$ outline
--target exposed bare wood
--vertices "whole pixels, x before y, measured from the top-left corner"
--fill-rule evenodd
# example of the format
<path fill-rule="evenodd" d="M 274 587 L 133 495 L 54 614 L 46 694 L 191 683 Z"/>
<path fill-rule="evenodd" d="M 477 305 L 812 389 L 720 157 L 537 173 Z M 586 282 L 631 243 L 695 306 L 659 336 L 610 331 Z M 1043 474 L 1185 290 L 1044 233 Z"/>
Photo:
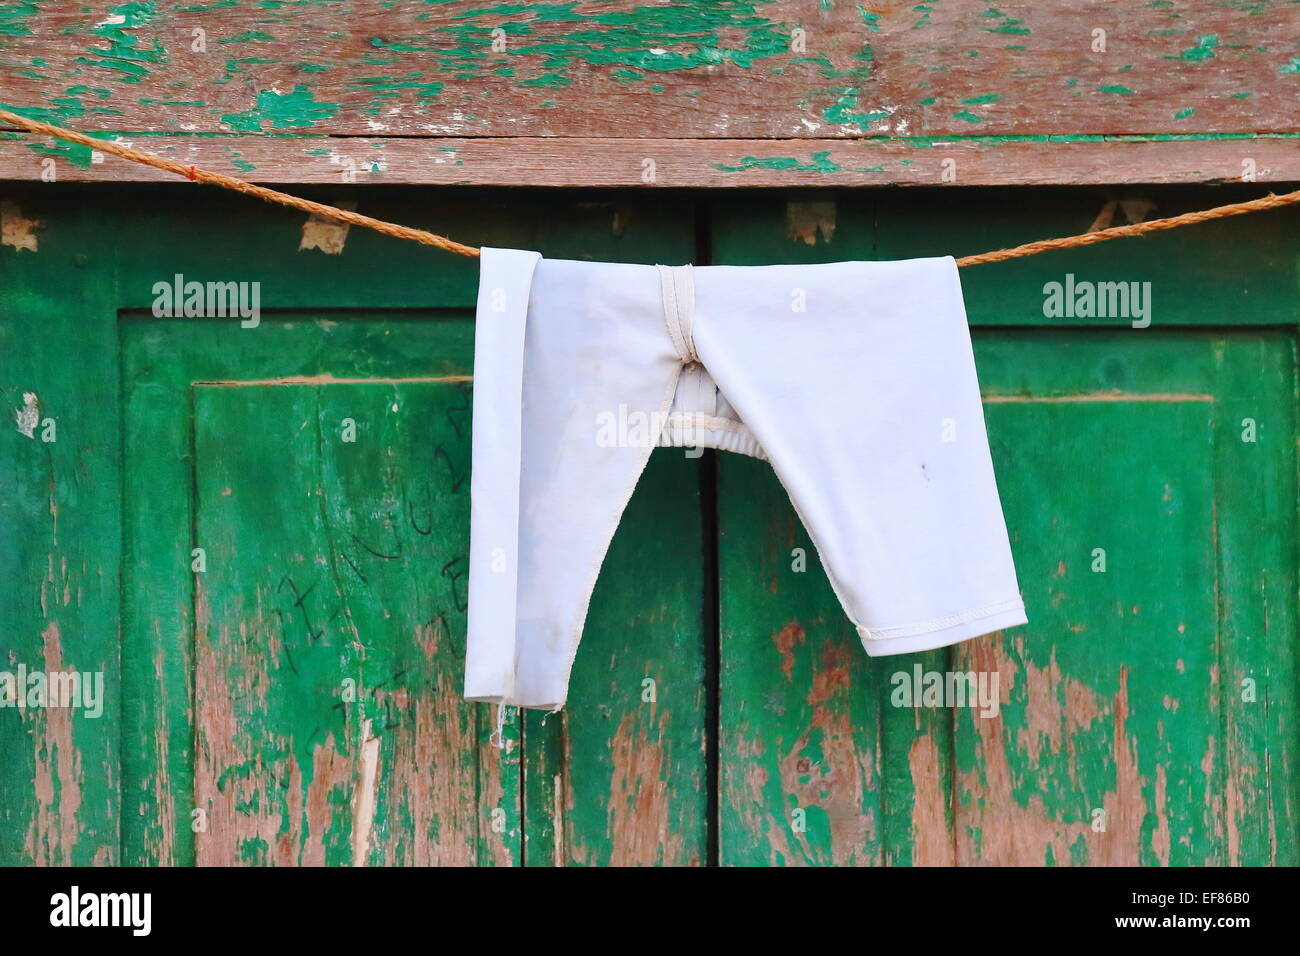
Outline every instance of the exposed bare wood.
<path fill-rule="evenodd" d="M 1246 158 L 1274 171 L 1259 178 L 1300 178 L 1294 141 L 1245 147 L 1223 135 L 1296 133 L 1300 76 L 1294 4 L 1264 0 L 1245 9 L 1208 0 L 1099 7 L 953 0 L 940 4 L 854 4 L 804 0 L 655 4 L 625 0 L 550 5 L 397 2 L 374 7 L 333 4 L 129 4 L 110 12 L 63 1 L 13 6 L 0 29 L 0 106 L 92 131 L 169 134 L 176 153 L 264 181 L 337 182 L 345 172 L 361 181 L 622 186 L 643 182 L 643 159 L 655 159 L 657 184 L 699 186 L 937 182 L 940 158 L 958 159 L 958 183 L 1167 182 L 1241 178 Z M 969 137 L 1023 137 L 925 149 L 906 144 L 847 146 L 860 138 Z M 30 147 L 0 149 L 0 177 L 30 179 L 43 174 Z M 65 178 L 130 178 L 151 175 L 114 166 L 65 171 Z M 1093 140 L 1117 135 L 1194 137 L 1137 148 Z"/>
<path fill-rule="evenodd" d="M 1184 183 L 1300 180 L 1300 139 L 1259 137 L 1207 140 L 1113 140 L 1090 142 L 989 141 L 981 139 L 906 141 L 709 140 L 546 138 L 441 139 L 336 137 L 277 139 L 250 135 L 213 138 L 122 136 L 130 145 L 186 163 L 256 182 L 323 184 L 466 184 L 523 186 L 747 187 L 901 185 L 1098 184 L 1131 182 Z M 0 180 L 54 178 L 59 181 L 175 181 L 158 170 L 16 132 L 0 142 Z"/>

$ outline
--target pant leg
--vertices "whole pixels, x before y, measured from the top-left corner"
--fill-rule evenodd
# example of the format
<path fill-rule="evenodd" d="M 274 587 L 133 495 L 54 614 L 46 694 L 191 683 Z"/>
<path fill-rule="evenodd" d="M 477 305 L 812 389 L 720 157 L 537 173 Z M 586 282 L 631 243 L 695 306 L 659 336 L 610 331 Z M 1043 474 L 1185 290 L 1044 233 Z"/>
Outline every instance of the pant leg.
<path fill-rule="evenodd" d="M 665 328 L 658 272 L 654 267 L 541 259 L 531 273 L 526 311 L 506 321 L 524 328 L 522 353 L 500 359 L 491 336 L 476 344 L 472 527 L 466 697 L 520 706 L 554 709 L 562 705 L 591 594 L 617 524 L 655 445 L 682 366 Z M 498 250 L 484 250 L 478 324 L 494 321 L 483 312 L 485 290 L 509 286 L 521 263 Z M 517 453 L 501 453 L 497 435 L 513 426 L 513 391 L 500 403 L 482 382 L 518 379 Z M 494 369 L 499 361 L 509 361 L 508 371 L 480 379 L 479 368 Z"/>
<path fill-rule="evenodd" d="M 989 452 L 967 321 L 955 262 L 947 257 L 892 262 L 696 269 L 695 345 L 705 366 L 761 444 L 816 547 L 837 596 L 872 656 L 929 649 L 1026 622 Z"/>

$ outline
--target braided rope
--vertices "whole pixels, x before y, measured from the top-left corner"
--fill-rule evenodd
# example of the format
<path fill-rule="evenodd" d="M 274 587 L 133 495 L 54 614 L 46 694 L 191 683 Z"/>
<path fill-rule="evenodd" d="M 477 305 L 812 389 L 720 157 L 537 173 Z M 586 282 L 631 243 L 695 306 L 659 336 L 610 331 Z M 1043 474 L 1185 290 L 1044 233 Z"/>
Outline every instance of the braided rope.
<path fill-rule="evenodd" d="M 0 120 L 31 132 L 75 143 L 198 182 L 206 183 L 307 212 L 323 218 L 368 228 L 396 238 L 410 240 L 464 256 L 478 257 L 479 250 L 441 235 L 376 219 L 343 209 L 305 199 L 222 174 L 201 169 L 114 142 L 94 138 L 84 134 L 0 109 Z M 1166 218 L 1125 225 L 1068 237 L 1040 240 L 1009 248 L 958 258 L 956 264 L 962 267 L 1003 261 L 1058 249 L 1073 248 L 1246 213 L 1275 208 L 1300 202 L 1300 190 L 1280 195 L 1270 194 L 1264 197 Z"/>
<path fill-rule="evenodd" d="M 1165 218 L 1120 226 L 1064 238 L 1040 240 L 1010 248 L 955 259 L 958 266 L 969 266 L 1001 261 L 1058 249 L 1080 247 L 1100 242 L 1183 226 L 1220 218 L 1279 207 L 1300 202 L 1300 190 L 1280 195 L 1270 194 L 1264 197 Z"/>
<path fill-rule="evenodd" d="M 0 120 L 36 133 L 78 144 L 168 172 L 198 182 L 206 183 L 307 212 L 317 216 L 371 229 L 397 238 L 410 240 L 468 257 L 478 257 L 478 249 L 430 232 L 387 222 L 336 207 L 308 200 L 222 174 L 204 170 L 117 143 L 99 139 L 0 109 Z"/>

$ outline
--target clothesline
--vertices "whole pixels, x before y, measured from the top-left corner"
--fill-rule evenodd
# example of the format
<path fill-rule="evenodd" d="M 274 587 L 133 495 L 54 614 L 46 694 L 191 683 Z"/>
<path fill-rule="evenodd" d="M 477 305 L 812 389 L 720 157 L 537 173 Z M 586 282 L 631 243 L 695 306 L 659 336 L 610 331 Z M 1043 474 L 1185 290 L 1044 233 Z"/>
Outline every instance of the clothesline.
<path fill-rule="evenodd" d="M 479 249 L 431 232 L 384 221 L 333 206 L 309 200 L 222 174 L 202 169 L 114 142 L 100 139 L 75 131 L 0 109 L 0 120 L 31 132 L 78 144 L 202 183 L 210 184 L 310 213 L 319 217 L 375 230 L 383 234 L 424 244 L 467 257 L 478 257 Z M 1264 197 L 1166 218 L 1119 226 L 1068 237 L 1040 240 L 1013 247 L 955 259 L 960 267 L 1003 261 L 1057 249 L 1071 248 L 1183 226 L 1219 218 L 1275 208 L 1300 202 L 1300 189 L 1283 195 L 1269 194 Z"/>

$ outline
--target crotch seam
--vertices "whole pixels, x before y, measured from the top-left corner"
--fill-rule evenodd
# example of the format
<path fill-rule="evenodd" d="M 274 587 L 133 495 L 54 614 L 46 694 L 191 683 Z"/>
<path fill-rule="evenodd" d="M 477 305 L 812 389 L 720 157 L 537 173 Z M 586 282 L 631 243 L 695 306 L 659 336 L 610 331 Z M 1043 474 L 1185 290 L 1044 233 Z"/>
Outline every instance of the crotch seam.
<path fill-rule="evenodd" d="M 695 306 L 692 266 L 688 264 L 674 267 L 659 265 L 666 326 L 670 337 L 683 364 L 699 363 L 699 359 L 695 349 L 693 330 Z"/>

